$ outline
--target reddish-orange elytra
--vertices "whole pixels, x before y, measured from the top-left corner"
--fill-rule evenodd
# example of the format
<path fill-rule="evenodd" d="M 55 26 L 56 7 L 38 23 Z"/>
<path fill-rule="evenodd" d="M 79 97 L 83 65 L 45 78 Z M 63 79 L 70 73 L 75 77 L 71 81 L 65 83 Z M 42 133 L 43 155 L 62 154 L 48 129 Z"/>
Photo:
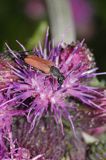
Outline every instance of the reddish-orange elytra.
<path fill-rule="evenodd" d="M 26 63 L 31 66 L 45 73 L 46 74 L 51 74 L 55 77 L 57 78 L 59 84 L 62 85 L 63 83 L 63 81 L 65 78 L 61 72 L 60 72 L 58 68 L 54 66 L 54 63 L 48 60 L 46 60 L 40 57 L 33 55 L 29 55 L 24 58 L 25 63 Z"/>
<path fill-rule="evenodd" d="M 53 62 L 46 60 L 37 56 L 31 55 L 30 55 L 25 58 L 24 59 L 25 63 L 26 63 L 39 70 L 40 70 L 45 73 L 48 74 L 50 73 L 50 67 L 54 65 Z"/>

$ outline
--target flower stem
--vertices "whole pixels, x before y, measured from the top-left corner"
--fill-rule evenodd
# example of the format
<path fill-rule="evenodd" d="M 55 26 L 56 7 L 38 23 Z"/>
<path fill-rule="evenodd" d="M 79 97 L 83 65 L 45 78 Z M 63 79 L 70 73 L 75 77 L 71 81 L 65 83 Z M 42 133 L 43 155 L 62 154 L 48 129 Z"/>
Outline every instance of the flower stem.
<path fill-rule="evenodd" d="M 71 4 L 70 4 L 69 0 L 46 0 L 46 2 L 48 10 L 51 28 L 52 36 L 55 45 L 61 41 L 63 40 L 67 43 L 69 43 L 73 41 L 75 41 L 76 37 L 75 29 L 74 24 L 72 12 L 71 8 Z"/>

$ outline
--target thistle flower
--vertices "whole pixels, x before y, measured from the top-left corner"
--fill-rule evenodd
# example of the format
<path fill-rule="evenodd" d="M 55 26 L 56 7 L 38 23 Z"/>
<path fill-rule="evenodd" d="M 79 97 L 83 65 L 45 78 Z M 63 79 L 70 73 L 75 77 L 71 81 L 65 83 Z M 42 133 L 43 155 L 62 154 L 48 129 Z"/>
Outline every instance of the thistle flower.
<path fill-rule="evenodd" d="M 63 118 L 69 121 L 74 132 L 75 135 L 74 123 L 78 117 L 80 118 L 87 113 L 81 115 L 80 108 L 77 102 L 85 104 L 86 108 L 91 110 L 96 114 L 94 118 L 99 117 L 105 115 L 105 106 L 106 96 L 104 88 L 94 87 L 90 86 L 91 80 L 98 75 L 106 73 L 96 73 L 97 68 L 96 68 L 92 53 L 90 51 L 83 42 L 72 43 L 69 45 L 61 43 L 56 47 L 51 47 L 51 45 L 48 41 L 48 39 L 46 39 L 44 50 L 40 47 L 33 50 L 33 54 L 46 60 L 53 62 L 54 66 L 59 69 L 60 73 L 66 78 L 63 81 L 62 85 L 59 84 L 57 79 L 51 73 L 47 74 L 25 63 L 23 56 L 27 56 L 29 54 L 23 46 L 18 42 L 24 51 L 23 53 L 14 51 L 6 44 L 8 48 L 8 53 L 11 53 L 14 63 L 8 63 L 8 69 L 0 67 L 4 74 L 2 74 L 4 79 L 0 81 L 0 91 L 1 101 L 0 105 L 1 111 L 0 117 L 1 131 L 1 140 L 0 144 L 2 149 L 1 155 L 0 156 L 6 159 L 22 158 L 26 158 L 25 155 L 26 155 L 28 160 L 32 158 L 39 159 L 39 155 L 45 160 L 44 154 L 48 155 L 46 149 L 41 152 L 36 149 L 36 144 L 38 144 L 39 138 L 37 138 L 37 143 L 33 144 L 32 141 L 36 142 L 35 129 L 38 123 L 41 124 L 41 120 L 46 116 L 51 118 L 53 115 L 55 122 L 61 126 L 62 133 L 64 133 L 63 124 Z M 17 118 L 20 116 L 26 117 L 27 123 L 24 119 L 24 124 L 19 130 L 19 127 L 15 122 L 15 127 L 13 124 L 13 117 Z M 51 126 L 49 134 L 53 133 L 53 140 L 56 137 L 52 125 Z M 7 80 L 5 74 L 7 69 L 9 74 L 8 78 Z M 20 140 L 20 133 L 22 133 L 24 137 Z M 34 146 L 34 155 L 31 151 Z M 61 146 L 65 147 L 65 141 Z M 43 146 L 41 142 L 38 148 Z M 63 154 L 60 149 L 59 155 Z M 6 144 L 4 142 L 4 138 L 5 140 L 7 136 Z M 39 140 L 42 141 L 42 135 Z M 93 126 L 94 119 L 93 118 L 92 126 Z M 32 138 L 28 140 L 28 136 Z M 14 129 L 17 125 L 18 128 Z M 49 145 L 49 142 L 45 143 Z M 12 81 L 10 80 L 12 76 Z M 55 154 L 52 152 L 53 156 Z M 21 129 L 24 128 L 24 131 Z"/>
<path fill-rule="evenodd" d="M 84 45 L 84 41 L 81 42 L 73 43 L 71 45 L 67 45 L 59 44 L 56 48 L 51 48 L 49 43 L 49 49 L 45 48 L 43 50 L 40 45 L 39 49 L 35 49 L 34 54 L 46 60 L 52 61 L 57 68 L 59 68 L 60 72 L 64 75 L 65 78 L 62 85 L 59 87 L 58 81 L 50 74 L 45 74 L 40 71 L 32 67 L 27 65 L 23 60 L 20 53 L 12 51 L 7 44 L 9 52 L 14 56 L 15 65 L 13 67 L 10 63 L 10 68 L 14 74 L 20 80 L 14 81 L 9 83 L 7 89 L 5 90 L 5 94 L 8 95 L 8 100 L 0 105 L 1 108 L 7 104 L 11 104 L 14 107 L 23 104 L 26 109 L 27 118 L 28 122 L 31 122 L 31 129 L 35 128 L 34 127 L 35 123 L 38 123 L 41 117 L 49 112 L 49 113 L 53 115 L 57 124 L 60 124 L 63 132 L 63 127 L 62 118 L 68 119 L 74 131 L 74 127 L 72 119 L 75 117 L 70 113 L 78 106 L 71 101 L 69 104 L 67 101 L 67 96 L 71 99 L 74 98 L 87 105 L 88 107 L 105 112 L 105 108 L 102 105 L 101 100 L 106 98 L 103 92 L 96 87 L 89 86 L 90 80 L 100 74 L 105 74 L 103 73 L 95 73 L 97 69 L 94 67 L 95 63 L 92 57 L 92 54 L 88 48 Z M 25 52 L 27 50 L 18 42 Z M 47 39 L 46 40 L 45 46 L 48 46 Z"/>

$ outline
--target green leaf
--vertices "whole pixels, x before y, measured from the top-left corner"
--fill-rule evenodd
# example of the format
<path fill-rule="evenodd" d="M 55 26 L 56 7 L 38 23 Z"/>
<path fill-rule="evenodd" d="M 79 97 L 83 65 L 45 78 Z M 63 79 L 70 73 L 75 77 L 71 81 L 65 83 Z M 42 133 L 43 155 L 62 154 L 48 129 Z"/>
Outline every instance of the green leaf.
<path fill-rule="evenodd" d="M 38 43 L 43 41 L 45 36 L 45 32 L 46 32 L 48 26 L 46 21 L 42 21 L 44 22 L 41 22 L 35 31 L 32 36 L 29 40 L 26 46 L 28 49 L 31 49 L 35 47 L 35 45 L 36 47 Z"/>

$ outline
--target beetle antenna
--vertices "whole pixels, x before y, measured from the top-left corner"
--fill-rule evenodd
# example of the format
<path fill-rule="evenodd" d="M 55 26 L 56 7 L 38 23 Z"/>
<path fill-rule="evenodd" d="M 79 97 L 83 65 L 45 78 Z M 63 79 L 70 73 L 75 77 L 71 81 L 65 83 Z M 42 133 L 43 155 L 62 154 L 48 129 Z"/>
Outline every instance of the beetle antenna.
<path fill-rule="evenodd" d="M 24 46 L 17 40 L 16 41 L 26 54 L 27 56 L 28 54 L 28 53 Z"/>

